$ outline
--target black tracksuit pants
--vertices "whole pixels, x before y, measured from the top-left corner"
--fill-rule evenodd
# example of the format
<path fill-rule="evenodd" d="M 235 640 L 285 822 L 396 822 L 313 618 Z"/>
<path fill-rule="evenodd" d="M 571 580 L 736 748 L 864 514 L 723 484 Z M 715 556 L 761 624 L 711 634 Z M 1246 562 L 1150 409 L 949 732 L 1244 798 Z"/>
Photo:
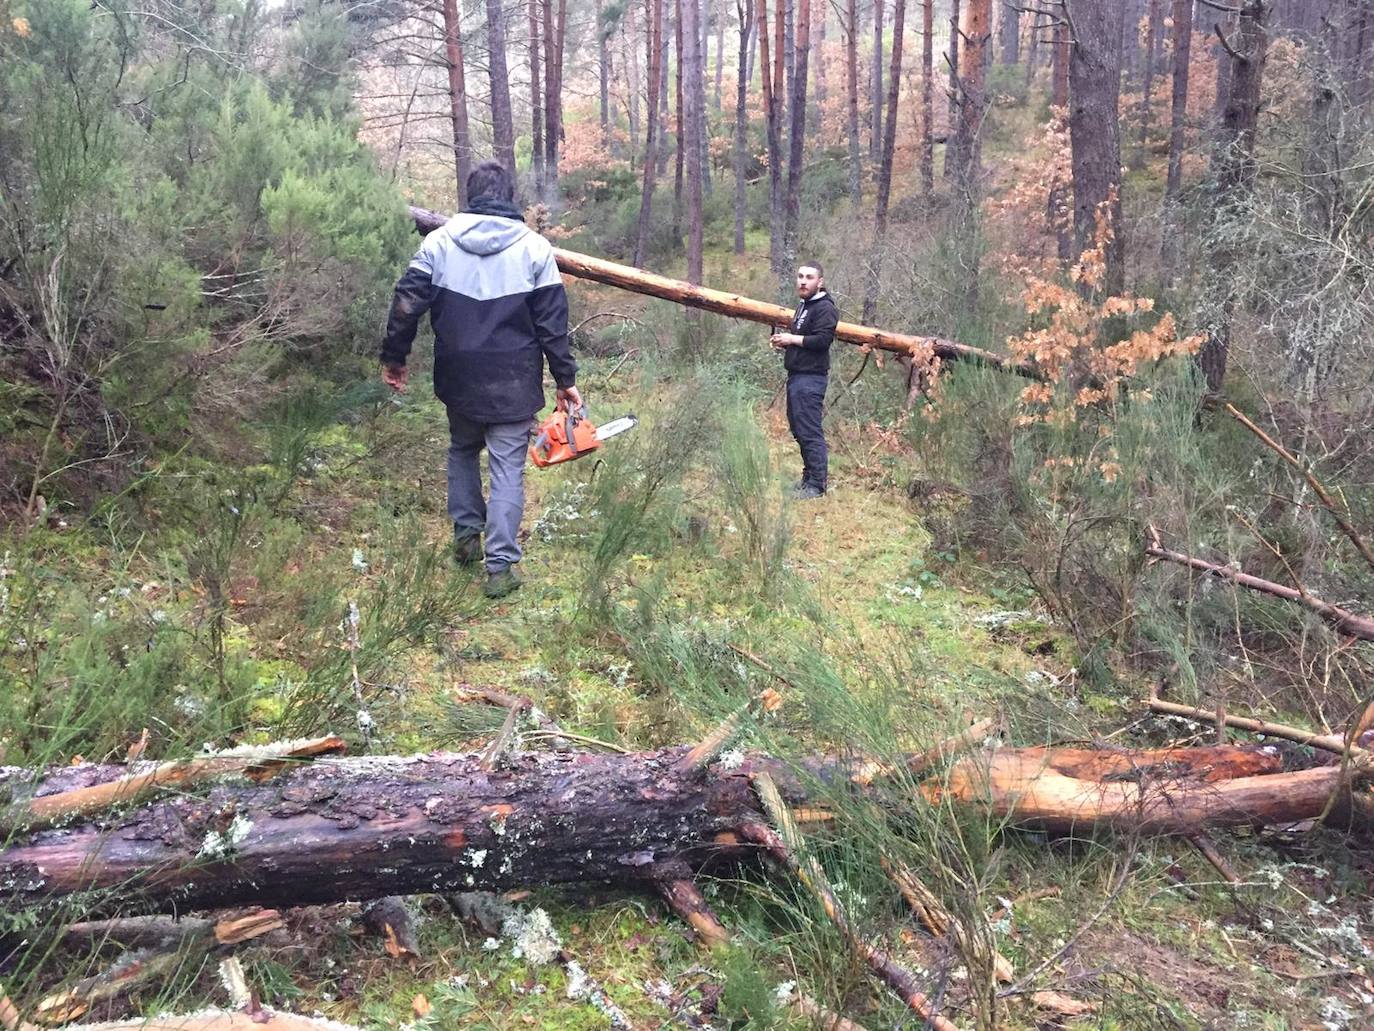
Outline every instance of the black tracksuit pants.
<path fill-rule="evenodd" d="M 822 428 L 823 406 L 829 377 L 823 373 L 790 373 L 787 382 L 787 414 L 789 427 L 800 448 L 803 461 L 803 482 L 824 491 L 827 487 L 828 469 L 828 451 Z"/>

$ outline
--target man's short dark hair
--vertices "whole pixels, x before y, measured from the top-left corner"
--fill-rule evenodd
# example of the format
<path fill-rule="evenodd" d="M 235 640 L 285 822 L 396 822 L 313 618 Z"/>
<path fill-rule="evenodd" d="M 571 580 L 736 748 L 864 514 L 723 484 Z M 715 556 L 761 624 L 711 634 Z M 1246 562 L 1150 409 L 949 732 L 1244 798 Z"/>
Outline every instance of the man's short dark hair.
<path fill-rule="evenodd" d="M 824 278 L 824 271 L 822 265 L 817 261 L 806 260 L 799 263 L 798 269 L 810 267 L 816 270 L 818 278 Z"/>
<path fill-rule="evenodd" d="M 477 165 L 469 174 L 465 185 L 469 204 L 480 197 L 510 203 L 514 200 L 514 183 L 511 174 L 498 160 L 486 160 Z"/>

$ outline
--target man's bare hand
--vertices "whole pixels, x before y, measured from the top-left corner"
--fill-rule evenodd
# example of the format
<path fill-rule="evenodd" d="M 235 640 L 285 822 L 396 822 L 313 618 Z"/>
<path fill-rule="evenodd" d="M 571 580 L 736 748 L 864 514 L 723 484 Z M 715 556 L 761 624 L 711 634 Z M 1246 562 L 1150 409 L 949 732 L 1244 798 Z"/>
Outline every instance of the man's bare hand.
<path fill-rule="evenodd" d="M 803 338 L 799 335 L 788 333 L 775 333 L 770 338 L 770 343 L 774 349 L 782 350 L 790 346 L 799 346 L 802 342 Z"/>
<path fill-rule="evenodd" d="M 565 388 L 557 388 L 557 397 L 555 409 L 559 411 L 568 411 L 570 402 L 574 409 L 579 409 L 584 405 L 580 392 L 576 386 L 572 386 Z"/>
<path fill-rule="evenodd" d="M 382 371 L 383 382 L 395 392 L 404 392 L 408 384 L 408 367 L 404 365 L 383 364 Z"/>

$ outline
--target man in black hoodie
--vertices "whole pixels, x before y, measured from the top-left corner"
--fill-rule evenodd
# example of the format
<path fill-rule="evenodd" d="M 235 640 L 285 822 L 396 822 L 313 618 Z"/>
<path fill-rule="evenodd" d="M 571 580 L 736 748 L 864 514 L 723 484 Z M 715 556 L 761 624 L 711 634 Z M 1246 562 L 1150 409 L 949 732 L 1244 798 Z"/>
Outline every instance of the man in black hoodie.
<path fill-rule="evenodd" d="M 546 360 L 557 387 L 557 409 L 581 405 L 567 333 L 568 303 L 551 244 L 526 226 L 515 204 L 512 175 L 497 161 L 485 161 L 467 179 L 468 208 L 427 236 L 396 288 L 381 354 L 384 381 L 396 391 L 407 386 L 406 362 L 421 316 L 429 310 L 435 337 L 434 391 L 447 408 L 451 442 L 448 459 L 448 512 L 453 523 L 455 559 L 471 565 L 485 558 L 488 597 L 503 597 L 522 583 L 514 565 L 522 558 L 517 536 L 524 507 L 524 468 L 532 417 L 544 406 L 543 371 Z M 484 447 L 488 451 L 490 496 L 483 497 L 479 458 Z"/>
<path fill-rule="evenodd" d="M 823 270 L 817 261 L 799 266 L 796 277 L 797 294 L 800 300 L 791 324 L 791 332 L 773 334 L 769 340 L 773 347 L 784 352 L 784 365 L 787 372 L 787 412 L 790 429 L 800 448 L 803 461 L 803 478 L 793 489 L 793 496 L 799 499 L 823 498 L 827 488 L 828 470 L 828 452 L 822 428 L 823 405 L 827 388 L 831 346 L 838 323 L 838 310 L 824 288 Z"/>

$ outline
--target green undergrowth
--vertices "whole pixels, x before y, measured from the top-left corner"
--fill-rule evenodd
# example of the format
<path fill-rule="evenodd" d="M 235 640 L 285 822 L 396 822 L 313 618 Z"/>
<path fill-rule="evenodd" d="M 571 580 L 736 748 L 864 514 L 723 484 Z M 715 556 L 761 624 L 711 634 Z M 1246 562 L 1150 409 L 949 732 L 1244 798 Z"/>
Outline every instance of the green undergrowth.
<path fill-rule="evenodd" d="M 807 840 L 860 934 L 896 957 L 967 1026 L 1035 1027 L 1031 1010 L 994 996 L 986 946 L 1002 951 L 1032 989 L 1052 987 L 1097 1005 L 1081 1026 L 1205 1028 L 1230 1011 L 1233 1027 L 1274 1027 L 1333 1002 L 1310 973 L 1313 953 L 1361 964 L 1360 865 L 1337 838 L 1222 842 L 1245 882 L 1230 888 L 1184 843 L 1046 839 L 957 812 L 903 774 L 869 789 L 811 778 L 805 761 L 822 754 L 899 763 L 978 718 L 999 717 L 1008 743 L 1156 743 L 1177 730 L 1132 711 L 1138 684 L 1084 678 L 1079 647 L 1027 587 L 942 528 L 967 513 L 962 496 L 910 489 L 939 471 L 897 438 L 886 454 L 863 453 L 857 428 L 835 426 L 833 492 L 807 505 L 785 497 L 798 463 L 754 332 L 707 322 L 703 330 L 739 362 L 695 363 L 691 333 L 649 312 L 646 326 L 603 329 L 587 340 L 582 379 L 598 419 L 636 411 L 642 424 L 589 460 L 529 474 L 523 590 L 497 603 L 481 597 L 479 574 L 451 565 L 442 506 L 445 421 L 422 373 L 402 398 L 365 388 L 343 398 L 304 393 L 243 442 L 239 465 L 178 453 L 86 523 L 50 523 L 2 539 L 0 743 L 5 763 L 33 766 L 116 758 L 148 727 L 150 759 L 334 729 L 357 751 L 401 752 L 478 747 L 500 728 L 502 711 L 455 699 L 454 686 L 471 684 L 529 697 L 582 747 L 657 748 L 693 742 L 768 688 L 783 698 L 776 714 L 747 717 L 721 762 L 758 748 L 792 763 L 830 818 L 806 827 Z M 873 1028 L 909 1019 L 846 947 L 808 892 L 790 879 L 751 866 L 703 877 L 704 891 L 735 937 L 729 949 L 705 955 L 655 896 L 548 888 L 512 904 L 525 915 L 542 909 L 566 951 L 636 1028 L 700 1018 L 724 1027 L 810 1027 L 782 1002 L 793 987 Z M 605 1028 L 609 1019 L 587 995 L 569 994 L 569 968 L 514 955 L 512 941 L 457 919 L 437 897 L 415 903 L 421 958 L 395 961 L 344 909 L 297 916 L 285 940 L 240 950 L 250 979 L 267 1003 L 382 1028 Z M 879 863 L 884 857 L 916 871 L 970 931 L 964 943 L 934 940 L 910 916 Z M 106 947 L 77 957 L 54 951 L 10 976 L 10 993 L 27 1004 L 58 983 L 99 970 L 118 953 Z M 183 1009 L 219 998 L 213 963 L 190 954 L 161 990 L 130 999 L 137 1010 Z M 837 405 L 882 407 L 883 382 L 860 381 Z M 0 930 L 42 936 L 11 913 Z M 523 747 L 550 744 L 532 731 Z"/>

